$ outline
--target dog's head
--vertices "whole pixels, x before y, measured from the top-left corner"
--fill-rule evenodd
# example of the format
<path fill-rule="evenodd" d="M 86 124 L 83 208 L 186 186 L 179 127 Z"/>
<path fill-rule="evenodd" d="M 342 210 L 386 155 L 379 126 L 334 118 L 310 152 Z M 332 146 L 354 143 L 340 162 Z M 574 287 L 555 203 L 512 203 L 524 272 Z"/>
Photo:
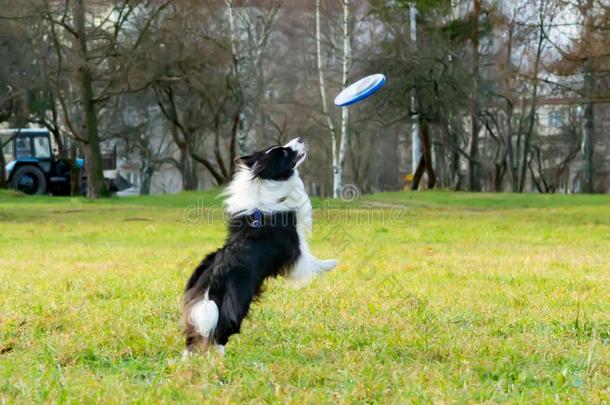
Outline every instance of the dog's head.
<path fill-rule="evenodd" d="M 278 145 L 270 147 L 264 150 L 255 152 L 249 155 L 240 157 L 236 159 L 236 163 L 243 168 L 250 170 L 255 178 L 278 181 L 287 180 L 295 173 L 295 169 L 306 159 L 306 148 L 304 143 L 300 137 L 298 137 L 284 145 Z"/>

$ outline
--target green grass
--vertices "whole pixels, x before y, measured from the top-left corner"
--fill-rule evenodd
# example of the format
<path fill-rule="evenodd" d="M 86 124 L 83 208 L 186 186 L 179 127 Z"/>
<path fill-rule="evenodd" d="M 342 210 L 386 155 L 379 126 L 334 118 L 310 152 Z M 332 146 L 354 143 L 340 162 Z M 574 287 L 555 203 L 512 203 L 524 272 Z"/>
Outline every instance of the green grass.
<path fill-rule="evenodd" d="M 79 403 L 242 402 L 254 399 L 269 402 L 367 402 L 390 403 L 423 402 L 562 402 L 601 403 L 610 401 L 610 198 L 606 196 L 554 196 L 433 192 L 377 194 L 349 204 L 317 199 L 312 249 L 321 258 L 339 257 L 339 268 L 302 289 L 289 289 L 283 279 L 271 280 L 264 295 L 243 325 L 242 333 L 230 339 L 226 357 L 204 356 L 186 361 L 180 360 L 179 301 L 183 286 L 192 269 L 205 254 L 223 244 L 225 232 L 216 191 L 198 193 L 89 202 L 79 198 L 26 197 L 7 192 L 0 193 L 0 403 L 63 402 Z"/>

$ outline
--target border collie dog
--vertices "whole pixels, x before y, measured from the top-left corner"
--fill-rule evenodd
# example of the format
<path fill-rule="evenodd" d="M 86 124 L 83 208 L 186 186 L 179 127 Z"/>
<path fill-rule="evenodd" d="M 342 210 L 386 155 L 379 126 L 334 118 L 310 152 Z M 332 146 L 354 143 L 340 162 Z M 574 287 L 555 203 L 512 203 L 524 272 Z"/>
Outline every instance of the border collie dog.
<path fill-rule="evenodd" d="M 219 353 L 224 354 L 224 348 L 230 336 L 239 332 L 242 321 L 247 316 L 250 305 L 261 292 L 265 278 L 281 275 L 294 280 L 307 280 L 316 275 L 333 269 L 336 265 L 336 260 L 320 260 L 310 253 L 307 242 L 307 236 L 312 226 L 312 207 L 296 168 L 306 159 L 306 148 L 301 138 L 297 138 L 284 145 L 274 146 L 237 159 L 237 172 L 225 192 L 228 218 L 228 236 L 223 247 L 207 256 L 194 271 L 187 283 L 183 298 L 183 320 L 186 343 L 185 356 L 215 344 Z"/>

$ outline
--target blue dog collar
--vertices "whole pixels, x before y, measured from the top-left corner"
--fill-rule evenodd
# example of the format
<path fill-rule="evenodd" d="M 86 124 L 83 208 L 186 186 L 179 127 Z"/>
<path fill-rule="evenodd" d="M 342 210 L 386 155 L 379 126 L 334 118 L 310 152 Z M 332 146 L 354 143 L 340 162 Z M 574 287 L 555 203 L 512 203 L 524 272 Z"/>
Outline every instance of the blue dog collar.
<path fill-rule="evenodd" d="M 252 228 L 261 228 L 262 226 L 262 219 L 263 215 L 261 211 L 257 209 L 255 209 L 251 215 L 252 216 L 252 220 L 250 224 Z"/>

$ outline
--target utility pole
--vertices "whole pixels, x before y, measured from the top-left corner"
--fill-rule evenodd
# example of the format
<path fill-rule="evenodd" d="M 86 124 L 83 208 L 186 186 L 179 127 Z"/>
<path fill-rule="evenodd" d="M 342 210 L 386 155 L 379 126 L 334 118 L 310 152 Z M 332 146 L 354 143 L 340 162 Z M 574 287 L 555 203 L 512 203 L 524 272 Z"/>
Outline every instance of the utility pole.
<path fill-rule="evenodd" d="M 415 175 L 421 156 L 421 145 L 419 133 L 420 130 L 419 125 L 419 116 L 417 109 L 416 91 L 414 87 L 411 91 L 411 109 L 410 113 L 411 123 L 412 153 L 411 175 Z M 417 50 L 417 28 L 416 23 L 417 11 L 415 2 L 410 2 L 410 38 L 413 49 Z"/>

